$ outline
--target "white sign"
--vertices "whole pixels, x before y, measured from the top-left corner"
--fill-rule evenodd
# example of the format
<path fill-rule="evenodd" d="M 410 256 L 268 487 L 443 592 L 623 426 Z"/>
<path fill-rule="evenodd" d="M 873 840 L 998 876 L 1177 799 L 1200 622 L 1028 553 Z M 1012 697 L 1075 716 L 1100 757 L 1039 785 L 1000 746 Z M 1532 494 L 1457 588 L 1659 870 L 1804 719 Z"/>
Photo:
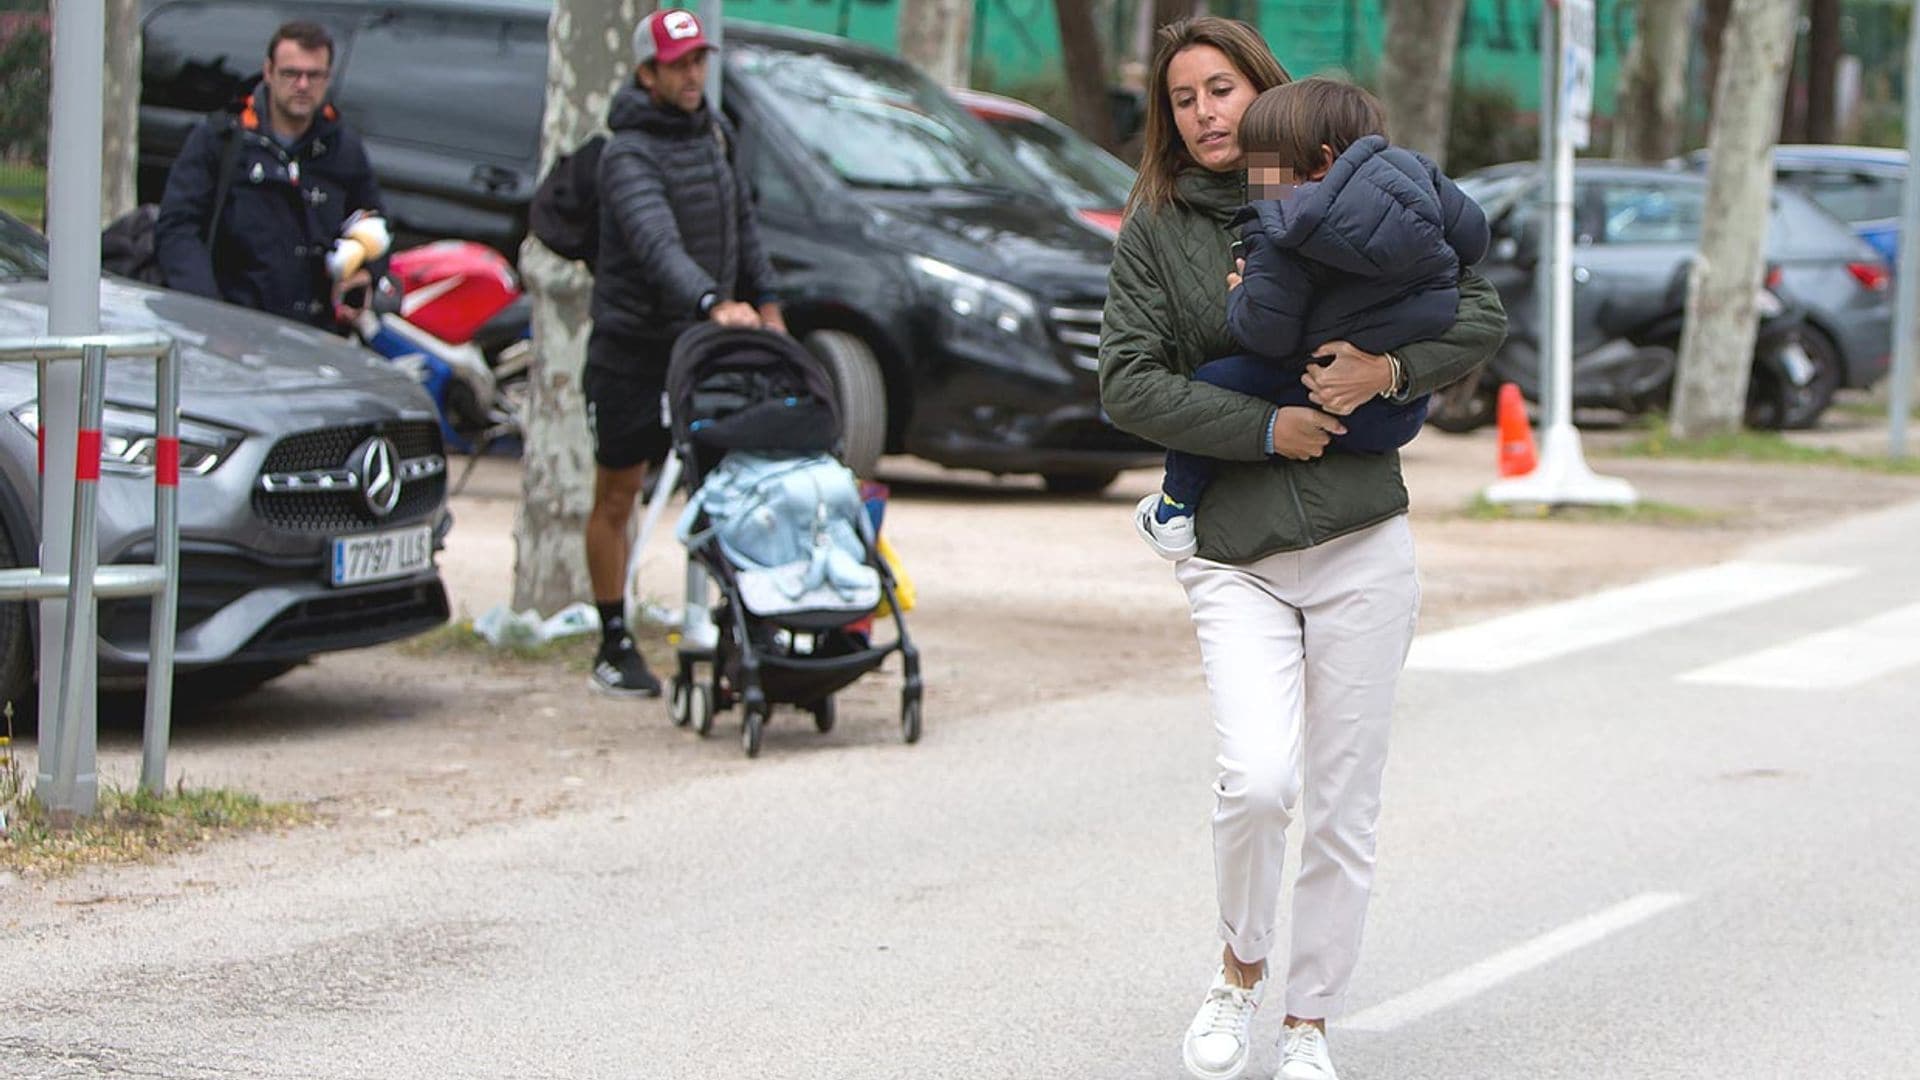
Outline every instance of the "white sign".
<path fill-rule="evenodd" d="M 1590 118 L 1592 107 L 1595 59 L 1595 12 L 1593 0 L 1560 0 L 1562 69 L 1561 105 L 1563 119 L 1574 146 L 1578 149 L 1586 149 L 1590 141 Z"/>

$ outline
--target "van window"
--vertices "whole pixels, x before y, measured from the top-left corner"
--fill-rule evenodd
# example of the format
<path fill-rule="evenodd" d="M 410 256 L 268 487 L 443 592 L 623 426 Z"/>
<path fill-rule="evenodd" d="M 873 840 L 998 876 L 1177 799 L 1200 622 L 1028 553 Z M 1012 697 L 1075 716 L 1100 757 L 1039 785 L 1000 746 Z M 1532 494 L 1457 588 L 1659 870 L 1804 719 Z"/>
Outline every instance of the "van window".
<path fill-rule="evenodd" d="M 766 101 L 770 120 L 792 131 L 816 158 L 852 185 L 879 188 L 926 188 L 980 184 L 1038 194 L 1046 194 L 993 133 L 912 67 L 890 59 L 840 54 L 803 45 L 744 43 L 729 45 L 729 71 L 756 84 L 755 99 Z"/>
<path fill-rule="evenodd" d="M 238 95 L 241 82 L 262 70 L 268 42 L 281 24 L 294 17 L 293 11 L 269 4 L 216 0 L 212 2 L 176 2 L 158 8 L 146 22 L 143 31 L 143 103 L 203 113 L 225 107 Z M 320 20 L 334 34 L 337 48 L 344 49 L 352 26 L 323 16 Z"/>
<path fill-rule="evenodd" d="M 548 43 L 544 21 L 392 12 L 359 32 L 336 96 L 348 122 L 369 138 L 456 150 L 510 162 L 531 161 L 537 156 L 545 94 Z"/>

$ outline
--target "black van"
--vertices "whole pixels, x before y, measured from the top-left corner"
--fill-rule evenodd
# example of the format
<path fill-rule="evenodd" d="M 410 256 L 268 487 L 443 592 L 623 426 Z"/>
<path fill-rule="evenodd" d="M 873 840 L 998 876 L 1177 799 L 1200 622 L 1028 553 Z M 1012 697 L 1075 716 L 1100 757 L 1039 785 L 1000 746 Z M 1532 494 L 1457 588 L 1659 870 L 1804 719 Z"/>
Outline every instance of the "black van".
<path fill-rule="evenodd" d="M 833 363 L 854 414 L 885 415 L 885 446 L 954 467 L 1041 474 L 1056 491 L 1098 491 L 1120 470 L 1152 462 L 1158 454 L 1100 419 L 1095 359 L 1111 242 L 1058 207 L 983 125 L 916 69 L 881 52 L 830 37 L 729 20 L 724 33 L 725 108 L 742 133 L 736 157 L 750 177 L 793 330 Z M 155 200 L 189 125 L 233 96 L 241 80 L 258 70 L 266 42 L 279 22 L 298 16 L 329 24 L 338 43 L 332 98 L 363 135 L 403 238 L 458 237 L 480 240 L 516 256 L 535 185 L 546 75 L 548 0 L 147 0 L 139 162 L 142 199 Z M 864 456 L 878 454 L 877 424 Z"/>

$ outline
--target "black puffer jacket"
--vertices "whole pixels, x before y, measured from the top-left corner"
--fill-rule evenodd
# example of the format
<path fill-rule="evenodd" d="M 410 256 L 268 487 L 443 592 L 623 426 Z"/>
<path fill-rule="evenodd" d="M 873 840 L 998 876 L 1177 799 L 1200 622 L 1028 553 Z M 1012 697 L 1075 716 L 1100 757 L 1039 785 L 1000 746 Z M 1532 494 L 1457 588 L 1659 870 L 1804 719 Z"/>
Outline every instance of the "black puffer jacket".
<path fill-rule="evenodd" d="M 772 302 L 772 272 L 758 236 L 747 185 L 733 167 L 728 147 L 736 141 L 734 132 L 706 106 L 691 114 L 658 103 L 635 82 L 618 92 L 609 110 L 611 137 L 602 156 L 598 180 L 602 229 L 591 306 L 596 332 L 644 342 L 668 342 L 700 319 L 698 305 L 704 294 L 756 304 Z"/>
<path fill-rule="evenodd" d="M 237 115 L 217 114 L 195 126 L 168 176 L 155 228 L 158 262 L 166 285 L 332 330 L 335 323 L 325 258 L 345 219 L 356 210 L 383 211 L 381 194 L 358 134 L 341 123 L 329 104 L 291 148 L 284 147 L 267 132 L 267 87 L 260 86 L 241 104 Z M 204 237 L 211 216 L 221 162 L 229 137 L 241 140 L 226 205 L 210 249 Z"/>
<path fill-rule="evenodd" d="M 1228 300 L 1228 326 L 1235 339 L 1250 352 L 1285 361 L 1305 361 L 1307 351 L 1330 341 L 1345 340 L 1368 352 L 1380 353 L 1441 336 L 1455 322 L 1461 269 L 1479 262 L 1489 248 L 1489 227 L 1481 208 L 1425 157 L 1370 135 L 1351 144 L 1320 181 L 1302 184 L 1288 200 L 1255 200 L 1233 218 L 1247 243 L 1245 281 Z"/>

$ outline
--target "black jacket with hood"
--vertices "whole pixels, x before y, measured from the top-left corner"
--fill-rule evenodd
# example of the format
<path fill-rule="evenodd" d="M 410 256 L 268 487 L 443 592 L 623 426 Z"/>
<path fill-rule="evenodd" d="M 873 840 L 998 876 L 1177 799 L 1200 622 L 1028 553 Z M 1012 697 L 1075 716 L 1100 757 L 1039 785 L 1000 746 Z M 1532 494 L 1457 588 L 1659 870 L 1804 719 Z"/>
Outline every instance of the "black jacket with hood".
<path fill-rule="evenodd" d="M 748 186 L 733 166 L 730 148 L 737 140 L 730 126 L 705 105 L 691 114 L 659 103 L 636 80 L 616 94 L 609 111 L 610 136 L 599 165 L 600 239 L 591 306 L 596 335 L 610 335 L 642 345 L 663 346 L 702 318 L 700 304 L 704 295 L 756 304 L 773 302 L 771 267 L 758 236 Z"/>
<path fill-rule="evenodd" d="M 281 145 L 268 129 L 268 87 L 259 84 L 229 112 L 214 114 L 194 127 L 170 172 L 155 225 L 157 258 L 165 285 L 331 330 L 335 324 L 325 258 L 347 217 L 358 209 L 384 213 L 380 190 L 359 136 L 341 122 L 331 104 L 324 105 L 305 133 L 289 147 Z M 228 138 L 240 140 L 225 208 L 210 246 L 205 238 Z"/>
<path fill-rule="evenodd" d="M 1369 352 L 1382 353 L 1444 334 L 1454 321 L 1459 302 L 1460 270 L 1483 259 L 1491 239 L 1483 210 L 1425 157 L 1375 135 L 1358 140 L 1339 157 L 1321 180 L 1300 185 L 1289 199 L 1252 201 L 1233 221 L 1244 228 L 1246 271 L 1228 302 L 1228 329 L 1247 351 L 1280 361 L 1307 362 L 1307 350 L 1341 339 Z"/>

